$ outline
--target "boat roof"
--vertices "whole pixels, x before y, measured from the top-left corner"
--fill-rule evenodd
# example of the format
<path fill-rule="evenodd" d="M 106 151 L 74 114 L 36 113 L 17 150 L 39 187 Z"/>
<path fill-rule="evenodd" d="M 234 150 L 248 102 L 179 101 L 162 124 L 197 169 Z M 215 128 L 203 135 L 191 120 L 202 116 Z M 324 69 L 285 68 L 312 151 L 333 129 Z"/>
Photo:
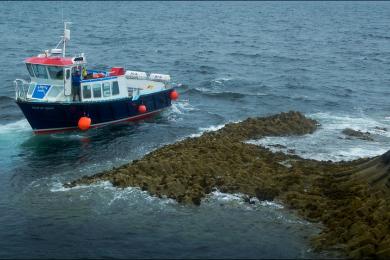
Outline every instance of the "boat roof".
<path fill-rule="evenodd" d="M 72 58 L 66 57 L 61 57 L 55 56 L 57 57 L 31 57 L 26 59 L 24 63 L 39 64 L 43 65 L 62 66 L 66 66 L 73 65 L 74 63 Z"/>

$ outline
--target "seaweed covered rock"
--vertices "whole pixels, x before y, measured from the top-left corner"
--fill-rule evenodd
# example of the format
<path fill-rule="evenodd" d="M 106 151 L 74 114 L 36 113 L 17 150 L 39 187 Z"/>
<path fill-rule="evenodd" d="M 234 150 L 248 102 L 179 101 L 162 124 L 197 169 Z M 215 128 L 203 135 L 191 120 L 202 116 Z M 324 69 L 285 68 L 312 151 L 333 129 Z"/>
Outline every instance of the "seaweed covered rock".
<path fill-rule="evenodd" d="M 307 118 L 297 112 L 289 112 L 263 118 L 250 118 L 239 123 L 228 124 L 218 131 L 205 133 L 200 137 L 190 138 L 174 144 L 167 145 L 148 154 L 142 159 L 101 174 L 89 177 L 84 177 L 67 185 L 71 187 L 79 184 L 88 184 L 100 180 L 108 180 L 115 186 L 119 187 L 136 186 L 148 191 L 157 196 L 165 196 L 183 202 L 199 204 L 201 199 L 210 192 L 213 188 L 217 188 L 224 192 L 240 192 L 263 199 L 272 199 L 278 195 L 283 188 L 293 183 L 300 183 L 294 178 L 282 178 L 281 175 L 287 174 L 291 170 L 279 163 L 290 158 L 282 153 L 274 154 L 267 149 L 244 143 L 246 139 L 258 138 L 271 135 L 287 135 L 312 133 L 316 128 L 317 122 Z M 284 182 L 279 185 L 270 185 L 278 182 Z M 280 178 L 276 182 L 274 178 Z"/>
<path fill-rule="evenodd" d="M 246 195 L 245 200 L 250 204 L 252 196 L 262 200 L 279 200 L 305 218 L 311 221 L 324 223 L 324 230 L 312 240 L 316 248 L 342 248 L 350 258 L 377 257 L 387 258 L 390 252 L 390 207 L 389 184 L 390 151 L 383 155 L 369 159 L 361 159 L 349 162 L 339 162 L 335 163 L 303 159 L 295 155 L 284 154 L 280 152 L 274 153 L 263 147 L 245 143 L 246 140 L 272 136 L 301 135 L 314 132 L 318 123 L 297 112 L 289 112 L 261 118 L 250 118 L 238 123 L 230 123 L 218 131 L 205 133 L 199 137 L 186 139 L 177 143 L 164 146 L 146 155 L 141 159 L 114 169 L 92 176 L 86 176 L 65 185 L 71 187 L 81 184 L 88 184 L 98 181 L 110 181 L 114 186 L 122 188 L 130 186 L 139 187 L 156 196 L 173 198 L 179 202 L 199 205 L 204 197 L 215 189 L 230 193 L 242 193 Z"/>

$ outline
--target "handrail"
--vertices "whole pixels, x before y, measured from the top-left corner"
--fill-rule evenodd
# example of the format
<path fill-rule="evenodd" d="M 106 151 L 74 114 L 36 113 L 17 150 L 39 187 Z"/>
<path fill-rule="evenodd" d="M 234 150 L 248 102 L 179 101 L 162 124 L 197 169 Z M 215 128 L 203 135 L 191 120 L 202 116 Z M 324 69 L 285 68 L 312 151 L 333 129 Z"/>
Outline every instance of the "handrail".
<path fill-rule="evenodd" d="M 15 90 L 15 97 L 18 101 L 18 99 L 24 99 L 24 101 L 27 97 L 27 94 L 28 88 L 27 86 L 27 90 L 25 86 L 27 85 L 28 87 L 29 83 L 26 80 L 22 79 L 16 79 L 14 80 Z"/>

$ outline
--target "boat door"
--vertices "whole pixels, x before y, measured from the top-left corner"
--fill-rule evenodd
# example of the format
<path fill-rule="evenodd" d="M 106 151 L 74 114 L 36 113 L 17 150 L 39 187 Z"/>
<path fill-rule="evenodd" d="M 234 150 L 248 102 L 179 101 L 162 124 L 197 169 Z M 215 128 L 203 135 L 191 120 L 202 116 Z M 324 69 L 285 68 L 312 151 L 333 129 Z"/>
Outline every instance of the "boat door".
<path fill-rule="evenodd" d="M 72 94 L 72 90 L 71 73 L 71 68 L 64 68 L 64 94 L 65 96 L 69 96 Z"/>

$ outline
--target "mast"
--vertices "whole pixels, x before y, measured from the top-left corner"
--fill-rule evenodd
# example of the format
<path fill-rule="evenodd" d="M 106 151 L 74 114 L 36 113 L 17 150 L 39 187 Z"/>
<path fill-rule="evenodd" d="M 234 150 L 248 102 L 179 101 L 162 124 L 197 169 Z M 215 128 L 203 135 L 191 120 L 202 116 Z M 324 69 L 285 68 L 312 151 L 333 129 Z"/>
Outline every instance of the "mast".
<path fill-rule="evenodd" d="M 63 57 L 67 56 L 66 55 L 66 41 L 70 41 L 70 29 L 67 28 L 67 25 L 72 23 L 70 22 L 64 22 L 64 34 L 62 38 L 64 39 L 62 39 L 63 45 L 63 51 L 62 49 Z"/>

